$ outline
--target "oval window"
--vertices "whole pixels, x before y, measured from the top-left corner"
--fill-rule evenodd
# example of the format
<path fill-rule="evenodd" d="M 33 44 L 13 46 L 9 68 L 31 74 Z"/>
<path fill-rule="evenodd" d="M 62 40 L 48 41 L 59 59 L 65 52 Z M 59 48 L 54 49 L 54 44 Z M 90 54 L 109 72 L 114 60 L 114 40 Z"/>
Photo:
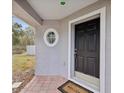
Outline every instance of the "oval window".
<path fill-rule="evenodd" d="M 56 45 L 58 41 L 58 34 L 56 30 L 54 29 L 48 29 L 45 31 L 44 38 L 45 44 L 50 47 L 52 47 Z"/>

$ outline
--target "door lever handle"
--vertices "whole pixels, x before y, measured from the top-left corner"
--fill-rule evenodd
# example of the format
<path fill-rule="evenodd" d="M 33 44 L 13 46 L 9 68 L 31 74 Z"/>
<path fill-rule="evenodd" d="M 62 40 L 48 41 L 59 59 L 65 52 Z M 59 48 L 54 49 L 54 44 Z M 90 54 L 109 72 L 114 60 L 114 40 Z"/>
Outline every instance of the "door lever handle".
<path fill-rule="evenodd" d="M 75 49 L 75 54 L 77 54 L 77 49 Z"/>

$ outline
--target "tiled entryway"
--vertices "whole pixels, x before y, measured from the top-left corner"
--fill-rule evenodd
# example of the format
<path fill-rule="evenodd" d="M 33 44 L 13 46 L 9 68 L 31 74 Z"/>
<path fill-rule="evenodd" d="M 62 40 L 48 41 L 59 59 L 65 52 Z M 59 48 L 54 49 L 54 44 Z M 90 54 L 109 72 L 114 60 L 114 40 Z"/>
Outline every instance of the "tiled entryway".
<path fill-rule="evenodd" d="M 30 83 L 26 85 L 24 89 L 21 89 L 23 90 L 19 93 L 61 93 L 57 88 L 67 81 L 68 80 L 63 77 L 59 76 L 36 76 L 29 82 Z"/>

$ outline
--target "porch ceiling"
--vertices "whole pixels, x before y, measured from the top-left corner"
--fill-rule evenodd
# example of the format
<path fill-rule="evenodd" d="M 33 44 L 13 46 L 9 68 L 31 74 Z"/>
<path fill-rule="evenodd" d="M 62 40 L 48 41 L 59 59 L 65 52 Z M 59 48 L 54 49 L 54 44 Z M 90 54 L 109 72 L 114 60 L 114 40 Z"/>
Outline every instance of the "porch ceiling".
<path fill-rule="evenodd" d="M 99 0 L 65 0 L 66 4 L 64 6 L 60 5 L 60 1 L 62 0 L 27 0 L 28 2 L 31 6 L 39 15 L 41 17 L 44 19 L 49 20 L 58 20 L 70 15 L 71 14 L 79 10 L 80 9 L 85 7 Z"/>

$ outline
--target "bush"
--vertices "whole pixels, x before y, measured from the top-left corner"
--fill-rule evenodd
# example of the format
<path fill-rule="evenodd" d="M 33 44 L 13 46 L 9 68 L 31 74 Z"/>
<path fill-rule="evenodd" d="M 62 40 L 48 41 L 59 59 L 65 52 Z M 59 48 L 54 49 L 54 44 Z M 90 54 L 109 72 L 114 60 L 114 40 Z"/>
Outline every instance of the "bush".
<path fill-rule="evenodd" d="M 12 53 L 13 54 L 21 54 L 25 52 L 26 50 L 26 48 L 21 46 L 13 46 Z"/>
<path fill-rule="evenodd" d="M 21 50 L 14 50 L 13 49 L 12 54 L 21 54 L 25 51 Z"/>

